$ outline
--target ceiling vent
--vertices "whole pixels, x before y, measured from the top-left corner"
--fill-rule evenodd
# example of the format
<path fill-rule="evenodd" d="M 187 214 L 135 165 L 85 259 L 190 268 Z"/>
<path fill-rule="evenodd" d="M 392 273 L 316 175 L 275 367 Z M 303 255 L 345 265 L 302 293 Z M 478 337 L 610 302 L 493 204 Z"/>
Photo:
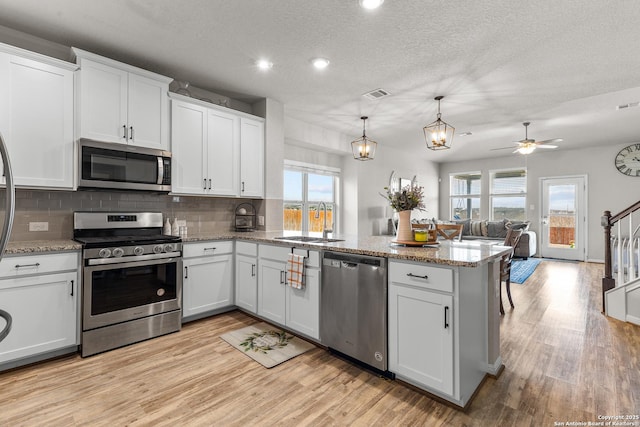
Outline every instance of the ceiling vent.
<path fill-rule="evenodd" d="M 373 90 L 362 95 L 366 98 L 370 100 L 376 100 L 390 95 L 390 93 L 385 90 L 379 88 L 374 90 Z"/>
<path fill-rule="evenodd" d="M 616 106 L 616 110 L 620 110 L 634 107 L 638 107 L 640 104 L 640 102 L 631 102 L 633 103 L 624 104 Z"/>

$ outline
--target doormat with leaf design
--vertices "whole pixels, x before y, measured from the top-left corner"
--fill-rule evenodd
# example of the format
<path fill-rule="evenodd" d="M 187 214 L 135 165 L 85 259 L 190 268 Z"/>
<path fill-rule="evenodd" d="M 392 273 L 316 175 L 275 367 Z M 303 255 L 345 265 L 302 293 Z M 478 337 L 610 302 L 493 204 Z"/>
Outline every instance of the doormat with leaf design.
<path fill-rule="evenodd" d="M 258 323 L 253 325 L 223 334 L 221 338 L 235 348 L 244 353 L 267 368 L 271 368 L 283 362 L 299 355 L 315 347 L 314 345 L 308 342 L 265 323 Z"/>

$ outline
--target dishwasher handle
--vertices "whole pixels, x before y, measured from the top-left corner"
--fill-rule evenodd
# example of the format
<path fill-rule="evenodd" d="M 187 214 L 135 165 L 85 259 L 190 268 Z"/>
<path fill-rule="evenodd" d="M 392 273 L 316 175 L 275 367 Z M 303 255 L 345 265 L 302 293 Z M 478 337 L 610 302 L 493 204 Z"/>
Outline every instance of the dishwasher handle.
<path fill-rule="evenodd" d="M 358 263 L 355 263 L 344 261 L 341 262 L 341 267 L 347 269 L 354 270 L 358 268 Z"/>

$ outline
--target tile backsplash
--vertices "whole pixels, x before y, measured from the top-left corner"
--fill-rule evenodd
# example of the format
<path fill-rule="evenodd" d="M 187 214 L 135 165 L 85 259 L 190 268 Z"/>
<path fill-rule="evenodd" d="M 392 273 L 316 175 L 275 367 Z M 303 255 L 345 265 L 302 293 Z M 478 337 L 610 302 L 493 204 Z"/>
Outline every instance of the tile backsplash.
<path fill-rule="evenodd" d="M 11 237 L 11 241 L 23 241 L 69 239 L 73 237 L 73 211 L 141 211 L 162 212 L 165 217 L 186 220 L 189 233 L 202 233 L 234 230 L 234 213 L 236 205 L 248 202 L 254 204 L 258 215 L 265 215 L 264 201 L 229 198 L 217 198 L 169 195 L 146 193 L 96 191 L 63 191 L 25 190 L 17 189 L 16 194 L 16 203 L 15 218 Z M 48 231 L 29 231 L 29 222 L 48 222 Z M 5 199 L 2 194 L 0 201 L 2 209 L 1 218 L 5 209 Z"/>

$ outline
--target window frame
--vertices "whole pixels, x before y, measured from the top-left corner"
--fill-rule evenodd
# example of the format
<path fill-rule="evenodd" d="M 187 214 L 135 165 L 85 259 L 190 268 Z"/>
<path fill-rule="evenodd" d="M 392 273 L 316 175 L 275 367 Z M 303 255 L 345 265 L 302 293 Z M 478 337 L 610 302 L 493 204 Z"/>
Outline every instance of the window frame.
<path fill-rule="evenodd" d="M 494 198 L 520 198 L 524 197 L 523 207 L 522 205 L 523 215 L 522 221 L 527 219 L 528 182 L 528 171 L 526 167 L 518 167 L 514 168 L 495 169 L 489 171 L 489 220 L 494 221 L 501 220 L 505 218 L 495 218 L 494 213 Z M 496 174 L 507 172 L 524 172 L 524 190 L 520 192 L 506 193 L 494 193 L 494 189 L 493 185 Z M 513 217 L 508 219 L 514 219 Z"/>
<path fill-rule="evenodd" d="M 482 189 L 484 177 L 483 176 L 482 171 L 476 170 L 475 171 L 457 172 L 449 174 L 449 219 L 455 219 L 454 215 L 456 208 L 453 207 L 455 199 L 468 199 L 467 203 L 471 202 L 471 211 L 468 219 L 480 219 L 478 218 L 473 218 L 473 200 L 478 200 L 478 215 L 481 216 L 482 208 Z M 453 181 L 457 176 L 465 176 L 463 175 L 474 176 L 478 176 L 479 185 L 479 189 L 478 193 L 468 193 L 454 194 L 453 191 L 454 190 Z M 459 219 L 465 219 L 464 217 Z"/>
<path fill-rule="evenodd" d="M 301 206 L 302 213 L 300 233 L 312 235 L 322 233 L 309 230 L 309 214 L 319 207 L 322 202 L 318 202 L 309 200 L 308 188 L 309 174 L 331 176 L 333 179 L 333 202 L 324 202 L 327 207 L 327 211 L 332 211 L 332 224 L 327 223 L 327 227 L 332 227 L 334 233 L 337 231 L 339 223 L 339 201 L 340 169 L 322 165 L 318 165 L 294 161 L 285 160 L 283 170 L 283 188 L 285 184 L 284 179 L 284 173 L 288 170 L 302 173 L 302 200 L 296 200 L 284 199 L 284 190 L 283 193 L 283 217 L 285 206 L 293 204 Z M 283 231 L 290 232 L 295 230 L 286 230 L 283 223 Z"/>

